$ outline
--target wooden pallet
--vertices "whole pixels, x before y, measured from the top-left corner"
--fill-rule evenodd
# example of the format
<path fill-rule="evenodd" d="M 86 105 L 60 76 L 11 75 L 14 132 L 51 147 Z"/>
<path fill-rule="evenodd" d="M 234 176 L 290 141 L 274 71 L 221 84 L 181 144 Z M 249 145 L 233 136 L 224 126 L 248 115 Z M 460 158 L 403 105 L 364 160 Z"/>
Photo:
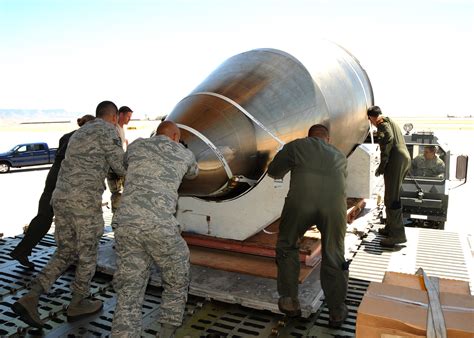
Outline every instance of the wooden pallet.
<path fill-rule="evenodd" d="M 182 234 L 189 246 L 191 254 L 190 260 L 192 264 L 209 267 L 220 270 L 235 272 L 267 278 L 276 279 L 277 273 L 277 267 L 275 261 L 275 250 L 278 232 L 279 219 L 258 233 L 243 241 L 218 238 L 203 235 L 187 233 Z M 305 280 L 321 260 L 321 250 L 320 245 L 321 241 L 314 231 L 311 236 L 304 237 L 300 245 L 300 255 L 301 267 L 299 281 L 301 283 Z"/>
<path fill-rule="evenodd" d="M 275 257 L 275 250 L 278 232 L 279 223 L 279 219 L 263 230 L 243 241 L 212 237 L 203 235 L 183 232 L 182 236 L 190 246 L 216 249 L 233 252 L 273 258 Z M 318 261 L 317 257 L 320 252 L 320 240 L 318 231 L 310 230 L 305 236 L 300 244 L 300 261 L 308 265 L 315 265 Z"/>
<path fill-rule="evenodd" d="M 273 279 L 276 279 L 277 273 L 277 267 L 274 258 L 259 256 L 251 254 L 247 254 L 222 250 L 208 248 L 196 246 L 190 246 L 190 260 L 192 264 L 202 266 L 209 267 L 214 269 L 240 273 L 255 276 Z M 299 278 L 299 283 L 303 282 L 317 266 L 307 266 L 302 263 Z"/>
<path fill-rule="evenodd" d="M 182 235 L 186 241 L 190 249 L 191 255 L 191 263 L 216 269 L 276 279 L 277 271 L 277 267 L 275 261 L 275 250 L 278 233 L 280 219 L 278 219 L 263 230 L 243 241 L 212 237 L 204 235 L 183 232 Z M 321 260 L 321 245 L 320 234 L 315 226 L 306 232 L 300 244 L 299 256 L 301 264 L 300 283 L 306 279 L 314 268 L 318 266 Z M 347 215 L 348 223 L 351 223 L 357 216 L 363 208 L 363 199 L 348 198 L 347 200 L 348 210 Z"/>

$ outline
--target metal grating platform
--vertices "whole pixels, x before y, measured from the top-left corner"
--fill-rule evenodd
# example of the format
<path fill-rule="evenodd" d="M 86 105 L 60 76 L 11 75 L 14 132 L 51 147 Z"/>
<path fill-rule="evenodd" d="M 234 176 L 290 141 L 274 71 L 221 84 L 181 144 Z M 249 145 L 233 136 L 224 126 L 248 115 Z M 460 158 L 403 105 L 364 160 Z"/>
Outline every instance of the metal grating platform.
<path fill-rule="evenodd" d="M 186 310 L 185 322 L 177 333 L 177 337 L 203 337 L 207 336 L 246 337 L 267 337 L 271 336 L 292 337 L 354 337 L 357 310 L 370 281 L 381 281 L 386 270 L 413 273 L 417 267 L 423 267 L 428 274 L 439 277 L 469 280 L 472 257 L 463 238 L 457 234 L 436 230 L 407 228 L 408 241 L 406 245 L 394 250 L 381 249 L 379 245 L 380 237 L 375 231 L 380 225 L 375 215 L 369 215 L 365 222 L 371 227 L 371 231 L 361 240 L 351 242 L 353 260 L 350 269 L 349 291 L 346 301 L 349 308 L 349 317 L 340 329 L 334 330 L 328 327 L 328 309 L 324 304 L 308 317 L 289 320 L 283 316 L 267 310 L 258 310 L 230 302 L 223 302 L 190 295 Z M 74 323 L 67 323 L 65 316 L 65 309 L 71 298 L 69 287 L 74 275 L 73 269 L 68 270 L 54 285 L 48 294 L 40 298 L 40 315 L 47 323 L 47 327 L 41 331 L 30 328 L 16 317 L 10 309 L 10 305 L 25 293 L 29 283 L 39 270 L 44 267 L 55 248 L 53 235 L 47 235 L 34 251 L 32 259 L 37 266 L 35 271 L 24 269 L 11 260 L 7 253 L 18 243 L 20 237 L 0 239 L 0 336 L 24 337 L 104 337 L 109 336 L 116 298 L 111 283 L 111 275 L 97 273 L 93 280 L 91 291 L 94 296 L 104 301 L 104 310 L 99 314 Z M 159 325 L 156 320 L 161 301 L 161 288 L 150 286 L 147 290 L 143 309 L 144 337 L 152 337 L 159 333 Z M 102 247 L 111 246 L 111 233 L 106 233 L 100 242 Z"/>

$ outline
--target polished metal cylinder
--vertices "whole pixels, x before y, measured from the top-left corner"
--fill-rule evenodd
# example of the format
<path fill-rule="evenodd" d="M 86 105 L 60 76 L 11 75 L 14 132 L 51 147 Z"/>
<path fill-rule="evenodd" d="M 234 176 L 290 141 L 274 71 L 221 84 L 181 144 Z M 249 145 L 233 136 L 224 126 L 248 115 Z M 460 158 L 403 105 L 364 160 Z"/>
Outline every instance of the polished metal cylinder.
<path fill-rule="evenodd" d="M 283 51 L 274 49 L 256 49 L 233 56 L 226 61 L 213 72 L 195 89 L 179 102 L 166 119 L 180 124 L 182 139 L 196 156 L 200 171 L 199 176 L 191 182 L 183 181 L 179 194 L 213 200 L 223 200 L 235 198 L 245 193 L 262 179 L 271 160 L 282 145 L 295 139 L 305 137 L 310 126 L 319 122 L 329 127 L 331 138 L 330 142 L 347 155 L 366 138 L 368 127 L 366 109 L 373 104 L 373 93 L 368 76 L 357 60 L 343 48 L 328 42 L 320 42 L 314 49 L 317 55 L 305 61 Z"/>

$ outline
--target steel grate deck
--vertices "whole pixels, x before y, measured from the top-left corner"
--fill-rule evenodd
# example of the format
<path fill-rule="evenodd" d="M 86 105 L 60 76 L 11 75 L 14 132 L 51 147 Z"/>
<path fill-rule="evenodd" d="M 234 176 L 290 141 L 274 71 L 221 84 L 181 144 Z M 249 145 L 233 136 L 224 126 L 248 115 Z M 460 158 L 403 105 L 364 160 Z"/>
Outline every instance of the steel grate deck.
<path fill-rule="evenodd" d="M 186 317 L 183 325 L 177 333 L 177 337 L 267 337 L 271 336 L 292 337 L 354 337 L 358 307 L 371 281 L 381 281 L 386 270 L 412 273 L 419 267 L 423 267 L 429 275 L 470 281 L 470 273 L 468 263 L 472 258 L 458 234 L 437 230 L 407 228 L 408 245 L 396 250 L 382 250 L 379 245 L 380 236 L 374 231 L 381 226 L 374 215 L 369 221 L 371 229 L 354 251 L 350 271 L 348 295 L 346 300 L 349 310 L 349 317 L 340 329 L 335 330 L 328 327 L 328 309 L 324 304 L 314 313 L 308 317 L 289 320 L 283 316 L 264 310 L 256 310 L 236 304 L 230 304 L 195 296 L 190 296 L 186 308 Z M 65 315 L 65 310 L 71 298 L 69 286 L 74 277 L 74 269 L 70 269 L 56 282 L 48 294 L 41 297 L 39 314 L 47 323 L 46 328 L 41 331 L 29 327 L 17 318 L 10 308 L 11 304 L 27 292 L 28 283 L 44 267 L 55 248 L 53 235 L 47 235 L 34 250 L 32 258 L 36 265 L 35 271 L 23 269 L 7 255 L 22 237 L 0 239 L 0 336 L 23 337 L 43 336 L 48 337 L 109 337 L 116 299 L 110 275 L 99 273 L 95 275 L 91 287 L 91 294 L 104 301 L 104 310 L 98 314 L 74 323 L 67 323 Z M 143 310 L 143 337 L 155 337 L 159 332 L 159 325 L 156 321 L 161 301 L 161 289 L 150 285 L 146 292 Z M 111 244 L 111 233 L 106 233 L 100 243 L 106 246 Z"/>

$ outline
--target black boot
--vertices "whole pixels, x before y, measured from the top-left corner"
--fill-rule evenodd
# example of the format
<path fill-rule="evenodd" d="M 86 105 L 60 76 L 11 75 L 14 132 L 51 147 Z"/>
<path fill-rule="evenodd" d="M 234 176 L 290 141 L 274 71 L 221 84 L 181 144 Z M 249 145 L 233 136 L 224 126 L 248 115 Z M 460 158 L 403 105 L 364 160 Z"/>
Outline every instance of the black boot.
<path fill-rule="evenodd" d="M 406 239 L 404 226 L 402 218 L 402 209 L 398 208 L 392 209 L 388 208 L 386 209 L 387 217 L 387 226 L 390 222 L 389 232 L 386 238 L 380 240 L 380 245 L 384 247 L 389 247 L 391 248 L 398 244 L 404 243 L 407 241 Z"/>
<path fill-rule="evenodd" d="M 329 326 L 332 328 L 339 328 L 343 324 L 346 319 L 348 314 L 348 310 L 346 305 L 344 303 L 340 311 L 330 311 L 329 322 Z"/>
<path fill-rule="evenodd" d="M 391 236 L 393 237 L 389 237 L 382 239 L 381 238 L 380 245 L 384 247 L 393 248 L 395 245 L 404 243 L 407 241 L 406 238 L 407 237 L 395 237 Z"/>
<path fill-rule="evenodd" d="M 19 254 L 14 250 L 9 253 L 9 256 L 19 262 L 21 265 L 30 269 L 34 269 L 35 268 L 35 264 L 29 261 L 28 257 L 27 255 Z"/>
<path fill-rule="evenodd" d="M 285 314 L 289 317 L 300 317 L 301 315 L 301 310 L 299 301 L 297 298 L 287 297 L 280 297 L 279 301 L 278 302 L 278 307 L 281 312 Z"/>

